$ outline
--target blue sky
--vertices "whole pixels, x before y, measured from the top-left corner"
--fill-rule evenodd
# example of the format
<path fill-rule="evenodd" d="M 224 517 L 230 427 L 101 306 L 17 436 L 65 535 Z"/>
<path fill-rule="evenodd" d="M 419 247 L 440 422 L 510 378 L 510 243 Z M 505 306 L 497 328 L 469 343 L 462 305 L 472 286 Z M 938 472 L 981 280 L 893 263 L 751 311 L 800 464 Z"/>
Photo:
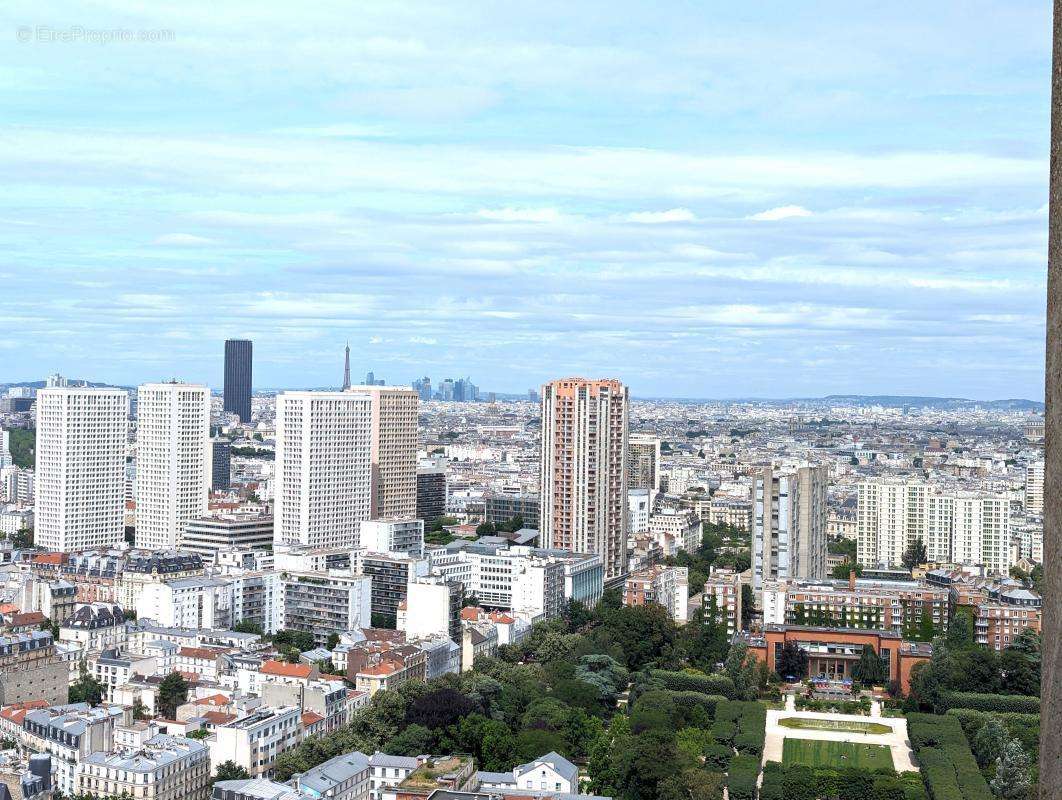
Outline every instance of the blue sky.
<path fill-rule="evenodd" d="M 620 377 L 641 397 L 807 396 L 838 392 L 958 395 L 983 398 L 1042 397 L 1046 255 L 1050 4 L 1043 2 L 532 2 L 221 3 L 95 2 L 14 3 L 0 10 L 10 40 L 0 58 L 0 380 L 36 380 L 51 372 L 122 383 L 173 377 L 221 385 L 223 338 L 253 338 L 258 386 L 320 386 L 340 381 L 343 343 L 350 341 L 355 377 L 370 368 L 390 382 L 468 374 L 483 388 L 515 392 L 568 373 Z M 162 41 L 89 41 L 114 28 Z"/>

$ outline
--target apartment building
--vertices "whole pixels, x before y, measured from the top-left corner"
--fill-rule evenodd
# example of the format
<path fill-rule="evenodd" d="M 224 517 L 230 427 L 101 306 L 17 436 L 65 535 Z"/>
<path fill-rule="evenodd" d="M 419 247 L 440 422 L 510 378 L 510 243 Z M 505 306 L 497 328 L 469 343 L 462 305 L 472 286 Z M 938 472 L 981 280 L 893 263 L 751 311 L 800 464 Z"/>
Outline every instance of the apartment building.
<path fill-rule="evenodd" d="M 91 753 L 80 764 L 77 773 L 77 791 L 82 796 L 105 797 L 129 797 L 138 800 L 206 800 L 209 794 L 211 772 L 208 747 L 202 742 L 184 737 L 156 734 L 134 749 L 130 748 Z"/>
<path fill-rule="evenodd" d="M 674 621 L 679 624 L 685 624 L 687 620 L 688 594 L 688 568 L 655 565 L 628 575 L 624 583 L 623 602 L 625 606 L 640 606 L 654 603 L 663 606 Z"/>
<path fill-rule="evenodd" d="M 419 466 L 416 471 L 417 500 L 416 507 L 416 517 L 425 521 L 433 520 L 445 514 L 447 505 L 448 494 L 445 468 L 439 466 Z"/>
<path fill-rule="evenodd" d="M 919 539 L 926 545 L 929 562 L 982 565 L 994 574 L 1007 574 L 1011 565 L 1010 500 L 1003 495 L 957 490 L 903 478 L 874 478 L 858 484 L 857 527 L 857 558 L 865 567 L 898 565 L 910 545 Z"/>
<path fill-rule="evenodd" d="M 112 559 L 106 554 L 86 554 L 86 558 L 77 565 L 77 573 L 102 571 L 114 575 L 115 602 L 125 609 L 135 610 L 137 600 L 146 586 L 157 583 L 204 575 L 204 563 L 198 554 L 185 551 L 171 550 L 150 551 L 144 550 L 130 550 L 124 557 L 118 556 Z"/>
<path fill-rule="evenodd" d="M 128 434 L 129 396 L 123 389 L 63 388 L 41 389 L 37 395 L 35 543 L 51 551 L 68 552 L 116 545 L 124 540 L 124 498 L 126 454 Z"/>
<path fill-rule="evenodd" d="M 601 556 L 513 545 L 497 537 L 484 537 L 475 542 L 455 541 L 445 546 L 428 549 L 428 558 L 432 573 L 463 584 L 467 593 L 473 594 L 487 607 L 512 610 L 517 615 L 530 620 L 546 619 L 558 617 L 567 601 L 576 600 L 592 608 L 603 594 L 604 568 Z"/>
<path fill-rule="evenodd" d="M 69 797 L 78 791 L 78 766 L 93 753 L 110 751 L 113 745 L 116 727 L 131 722 L 132 710 L 118 706 L 98 706 L 94 708 L 85 703 L 75 703 L 28 711 L 23 719 L 20 742 L 25 748 L 35 753 L 45 753 L 51 756 L 56 789 Z"/>
<path fill-rule="evenodd" d="M 528 528 L 538 529 L 540 520 L 540 498 L 537 494 L 500 492 L 492 492 L 485 495 L 484 499 L 485 511 L 485 520 L 496 526 L 507 525 L 514 517 L 520 517 L 523 521 L 523 527 Z"/>
<path fill-rule="evenodd" d="M 66 699 L 69 674 L 68 667 L 57 655 L 51 632 L 36 630 L 0 635 L 0 706 L 35 700 L 44 700 L 50 704 L 60 703 Z"/>
<path fill-rule="evenodd" d="M 384 553 L 405 553 L 418 557 L 424 555 L 424 520 L 415 518 L 383 518 L 362 522 L 360 529 L 360 547 L 368 551 Z"/>
<path fill-rule="evenodd" d="M 59 642 L 75 644 L 82 653 L 89 653 L 122 646 L 127 638 L 127 625 L 124 613 L 118 605 L 111 603 L 78 603 L 71 617 L 61 625 L 59 632 Z"/>
<path fill-rule="evenodd" d="M 978 642 L 997 651 L 1002 650 L 1011 645 L 1025 630 L 1042 631 L 1042 599 L 1037 592 L 1025 588 L 1001 585 L 996 585 L 988 590 L 988 599 L 974 606 L 975 635 Z"/>
<path fill-rule="evenodd" d="M 376 589 L 372 575 L 368 573 L 362 574 L 332 572 L 327 574 L 309 573 L 286 573 L 281 575 L 283 598 L 283 628 L 311 633 L 319 646 L 325 644 L 332 633 L 371 625 L 372 598 Z"/>
<path fill-rule="evenodd" d="M 212 738 L 207 740 L 211 765 L 214 769 L 222 762 L 231 761 L 244 768 L 252 778 L 271 778 L 275 761 L 278 756 L 297 745 L 301 739 L 301 707 L 260 708 L 235 720 L 216 727 Z"/>
<path fill-rule="evenodd" d="M 274 520 L 272 515 L 261 513 L 250 514 L 228 514 L 198 517 L 186 523 L 182 540 L 182 550 L 198 554 L 206 564 L 216 564 L 219 552 L 236 548 L 248 548 L 258 550 L 271 550 L 274 543 Z"/>
<path fill-rule="evenodd" d="M 415 578 L 428 575 L 428 560 L 403 553 L 372 552 L 361 550 L 355 554 L 355 571 L 362 575 L 371 577 L 371 614 L 380 615 L 390 622 L 397 620 L 397 615 L 400 604 L 406 600 L 408 584 Z"/>
<path fill-rule="evenodd" d="M 835 581 L 818 584 L 798 583 L 787 586 L 785 601 L 785 620 L 787 624 L 889 630 L 907 639 L 929 639 L 946 632 L 949 620 L 949 594 L 946 590 L 913 582 L 878 582 L 851 579 L 848 583 Z"/>
<path fill-rule="evenodd" d="M 628 390 L 620 381 L 571 378 L 551 382 L 542 387 L 541 477 L 540 526 L 542 544 L 556 549 L 601 555 L 607 578 L 619 576 L 626 570 L 628 464 Z"/>
<path fill-rule="evenodd" d="M 368 800 L 371 782 L 370 780 L 371 770 L 369 757 L 363 753 L 356 751 L 337 756 L 295 777 L 294 782 L 295 788 L 306 798 L 326 798 L 330 800 Z"/>
<path fill-rule="evenodd" d="M 659 490 L 661 483 L 661 439 L 643 434 L 630 434 L 628 442 L 628 488 L 633 489 Z"/>
<path fill-rule="evenodd" d="M 800 466 L 791 468 L 768 467 L 755 474 L 753 480 L 754 515 L 752 543 L 753 588 L 760 591 L 765 581 L 787 579 L 823 579 L 826 573 L 826 514 L 827 467 Z"/>
<path fill-rule="evenodd" d="M 137 396 L 136 519 L 136 546 L 151 550 L 170 549 L 180 547 L 186 523 L 205 515 L 212 478 L 212 446 L 210 440 L 210 392 L 205 386 L 176 383 L 149 383 L 139 387 Z"/>
<path fill-rule="evenodd" d="M 466 587 L 459 581 L 450 581 L 434 575 L 414 579 L 408 583 L 406 600 L 398 607 L 396 629 L 403 631 L 408 640 L 441 636 L 457 641 L 460 635 L 460 614 Z"/>
<path fill-rule="evenodd" d="M 271 675 L 261 682 L 259 692 L 263 703 L 270 707 L 293 706 L 301 708 L 304 713 L 312 713 L 320 717 L 320 733 L 331 733 L 347 723 L 347 688 L 342 681 L 321 680 L 303 681 L 288 681 Z"/>
<path fill-rule="evenodd" d="M 409 519 L 417 517 L 417 461 L 419 396 L 411 387 L 372 385 L 352 386 L 348 391 L 369 397 L 371 404 L 371 519 L 388 518 Z"/>
<path fill-rule="evenodd" d="M 232 584 L 226 578 L 199 576 L 168 581 L 145 584 L 136 600 L 135 609 L 139 619 L 151 619 L 163 626 L 194 629 L 211 628 L 230 628 L 232 623 Z"/>
<path fill-rule="evenodd" d="M 681 549 L 694 554 L 701 544 L 702 534 L 702 522 L 693 510 L 665 507 L 649 515 L 648 533 L 658 541 L 665 556 L 675 556 Z"/>
<path fill-rule="evenodd" d="M 742 588 L 741 575 L 733 570 L 714 567 L 703 588 L 702 598 L 705 620 L 709 619 L 714 607 L 715 622 L 726 625 L 727 635 L 732 637 L 742 626 Z"/>
<path fill-rule="evenodd" d="M 373 477 L 372 444 L 374 435 L 372 401 L 365 392 L 302 392 L 283 392 L 276 397 L 277 440 L 275 466 L 275 545 L 305 545 L 313 547 L 354 547 L 358 546 L 360 522 L 373 517 Z"/>
<path fill-rule="evenodd" d="M 1026 468 L 1026 477 L 1024 495 L 1024 506 L 1027 514 L 1042 515 L 1044 510 L 1044 461 L 1037 461 L 1029 464 Z"/>

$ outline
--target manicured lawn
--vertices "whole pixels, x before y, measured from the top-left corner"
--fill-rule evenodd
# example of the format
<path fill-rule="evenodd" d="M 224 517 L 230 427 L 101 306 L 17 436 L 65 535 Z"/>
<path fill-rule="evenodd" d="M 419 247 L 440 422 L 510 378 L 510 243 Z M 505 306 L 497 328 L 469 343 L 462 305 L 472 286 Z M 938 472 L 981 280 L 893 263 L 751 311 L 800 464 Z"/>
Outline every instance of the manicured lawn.
<path fill-rule="evenodd" d="M 883 768 L 894 768 L 890 749 L 884 746 L 820 740 L 806 740 L 786 738 L 783 747 L 783 766 L 801 765 L 839 769 L 846 767 L 854 767 L 872 770 Z"/>
<path fill-rule="evenodd" d="M 777 721 L 780 726 L 794 729 L 839 731 L 874 735 L 881 734 L 888 734 L 892 732 L 892 727 L 880 723 L 866 722 L 854 720 L 813 719 L 793 717 L 786 717 Z"/>

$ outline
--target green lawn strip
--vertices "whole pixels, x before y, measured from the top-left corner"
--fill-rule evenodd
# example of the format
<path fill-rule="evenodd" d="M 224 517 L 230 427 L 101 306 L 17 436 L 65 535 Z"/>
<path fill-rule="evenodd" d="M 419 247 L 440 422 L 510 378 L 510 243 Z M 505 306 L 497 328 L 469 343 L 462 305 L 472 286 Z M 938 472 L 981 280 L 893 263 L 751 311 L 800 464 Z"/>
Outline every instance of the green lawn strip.
<path fill-rule="evenodd" d="M 868 722 L 787 717 L 777 720 L 780 726 L 795 729 L 833 731 L 878 735 L 892 733 L 892 727 L 883 724 Z"/>
<path fill-rule="evenodd" d="M 883 768 L 892 770 L 893 764 L 890 748 L 883 746 L 821 740 L 807 740 L 788 738 L 784 740 L 783 753 L 783 765 L 787 767 L 797 765 L 842 769 L 847 767 L 874 770 Z"/>

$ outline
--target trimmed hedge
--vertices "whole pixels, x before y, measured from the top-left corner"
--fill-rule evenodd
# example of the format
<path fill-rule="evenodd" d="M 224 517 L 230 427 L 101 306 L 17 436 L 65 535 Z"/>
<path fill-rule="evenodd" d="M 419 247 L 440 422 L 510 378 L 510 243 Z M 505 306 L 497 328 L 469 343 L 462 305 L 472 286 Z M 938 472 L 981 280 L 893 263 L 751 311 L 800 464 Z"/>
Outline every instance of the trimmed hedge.
<path fill-rule="evenodd" d="M 721 695 L 711 695 L 693 691 L 672 691 L 671 696 L 676 706 L 683 710 L 684 716 L 688 716 L 697 708 L 703 709 L 709 719 L 715 718 L 718 704 L 727 702 L 727 698 Z"/>
<path fill-rule="evenodd" d="M 909 714 L 908 719 L 908 734 L 919 760 L 924 783 L 931 800 L 992 800 L 992 795 L 973 755 L 959 720 L 956 716 L 920 714 Z"/>
<path fill-rule="evenodd" d="M 832 800 L 928 800 L 920 775 L 916 773 L 896 774 L 892 769 L 873 771 L 850 768 L 837 770 L 826 768 L 814 768 L 804 765 L 785 767 L 776 762 L 768 762 L 764 767 L 762 784 L 758 800 L 814 800 L 818 798 L 828 798 Z"/>
<path fill-rule="evenodd" d="M 984 712 L 971 709 L 956 709 L 948 710 L 947 715 L 958 719 L 968 741 L 972 743 L 983 726 L 991 716 L 1001 721 L 1012 738 L 1017 739 L 1035 764 L 1038 758 L 1040 739 L 1040 715 L 1009 712 Z"/>
<path fill-rule="evenodd" d="M 947 692 L 942 695 L 943 704 L 945 709 L 962 708 L 986 712 L 1009 712 L 1029 714 L 1039 714 L 1041 704 L 1040 697 L 1017 695 L 983 694 L 967 692 Z"/>
<path fill-rule="evenodd" d="M 754 701 L 724 701 L 717 705 L 715 718 L 711 730 L 712 736 L 718 741 L 732 743 L 741 754 L 758 756 L 762 755 L 765 735 L 766 706 Z"/>
<path fill-rule="evenodd" d="M 736 694 L 733 681 L 729 677 L 722 675 L 703 675 L 654 669 L 649 672 L 650 678 L 660 683 L 664 689 L 677 692 L 691 691 L 709 695 L 720 695 L 726 698 L 733 698 Z"/>
<path fill-rule="evenodd" d="M 729 800 L 754 800 L 756 796 L 757 780 L 760 769 L 760 761 L 757 757 L 746 755 L 737 755 L 731 760 L 727 776 L 727 786 Z"/>

